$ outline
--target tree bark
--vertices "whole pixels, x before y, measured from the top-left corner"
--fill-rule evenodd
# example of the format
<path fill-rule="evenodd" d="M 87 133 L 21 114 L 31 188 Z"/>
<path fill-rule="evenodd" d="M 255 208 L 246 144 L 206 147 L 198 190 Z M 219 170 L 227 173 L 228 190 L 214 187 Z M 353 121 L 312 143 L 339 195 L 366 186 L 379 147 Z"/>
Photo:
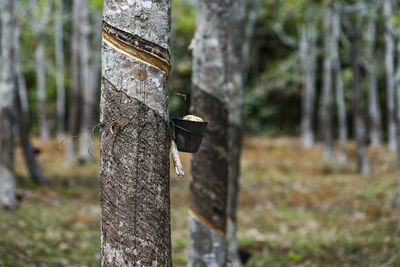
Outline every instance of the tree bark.
<path fill-rule="evenodd" d="M 109 0 L 105 0 L 103 18 L 102 69 L 101 113 L 100 121 L 102 125 L 101 138 L 101 171 L 100 175 L 102 215 L 101 236 L 101 266 L 171 266 L 171 244 L 169 182 L 169 154 L 170 142 L 168 109 L 170 60 L 169 55 L 170 25 L 170 0 L 146 1 L 133 0 L 127 3 Z M 112 134 L 108 127 L 114 122 L 118 122 L 115 127 Z"/>
<path fill-rule="evenodd" d="M 363 96 L 361 87 L 361 83 L 359 59 L 359 50 L 358 46 L 360 37 L 358 33 L 353 32 L 350 40 L 351 44 L 351 61 L 353 73 L 353 114 L 354 118 L 353 120 L 355 137 L 356 143 L 357 165 L 357 172 L 364 174 L 368 174 L 369 170 L 367 153 L 366 146 L 366 132 L 364 118 Z"/>
<path fill-rule="evenodd" d="M 336 96 L 336 101 L 338 112 L 338 120 L 339 142 L 340 144 L 338 161 L 342 165 L 346 162 L 347 158 L 347 129 L 346 106 L 345 104 L 344 93 L 342 75 L 341 65 L 339 53 L 339 42 L 341 30 L 340 21 L 340 15 L 337 10 L 333 10 L 332 26 L 333 36 L 332 44 L 333 48 L 333 67 L 333 73 L 335 86 Z"/>
<path fill-rule="evenodd" d="M 320 117 L 322 129 L 325 145 L 325 151 L 324 155 L 326 160 L 332 160 L 334 157 L 334 147 L 332 129 L 332 105 L 333 101 L 332 84 L 332 57 L 333 53 L 332 48 L 333 48 L 332 43 L 332 6 L 329 0 L 328 0 L 325 8 L 323 28 L 324 30 L 324 49 L 323 72 L 322 102 Z"/>
<path fill-rule="evenodd" d="M 64 72 L 64 62 L 63 33 L 63 4 L 62 0 L 56 0 L 56 6 L 55 17 L 56 17 L 54 26 L 55 36 L 55 43 L 56 65 L 56 73 L 57 95 L 57 131 L 58 139 L 61 140 L 65 137 L 65 116 L 66 106 L 65 95 Z"/>
<path fill-rule="evenodd" d="M 391 21 L 393 16 L 392 9 L 392 4 L 391 0 L 384 0 L 383 2 L 385 22 L 385 62 L 386 70 L 387 92 L 386 100 L 387 102 L 388 132 L 388 138 L 389 148 L 394 151 L 396 148 L 396 133 L 394 117 L 395 113 L 394 108 L 394 92 L 395 88 L 394 65 L 394 51 L 393 30 L 393 26 Z"/>
<path fill-rule="evenodd" d="M 91 77 L 90 60 L 89 38 L 91 29 L 89 19 L 88 0 L 81 0 L 80 17 L 80 57 L 81 77 L 80 81 L 82 85 L 80 87 L 83 95 L 82 100 L 82 112 L 80 140 L 80 157 L 85 158 L 90 158 L 90 149 L 92 145 L 92 141 L 91 136 L 89 131 L 93 126 L 93 120 L 94 104 L 96 100 L 96 95 L 93 94 Z"/>
<path fill-rule="evenodd" d="M 208 127 L 203 139 L 201 148 L 192 158 L 190 189 L 191 193 L 190 201 L 189 230 L 190 234 L 188 266 L 226 266 L 227 262 L 226 219 L 228 176 L 228 109 L 227 102 L 228 98 L 227 85 L 227 40 L 229 15 L 228 10 L 231 2 L 219 0 L 198 1 L 196 22 L 197 26 L 192 44 L 193 50 L 193 66 L 191 100 L 191 110 L 193 114 L 209 121 Z"/>
<path fill-rule="evenodd" d="M 46 2 L 40 11 L 40 5 L 36 1 L 36 20 L 37 18 L 35 29 L 37 40 L 37 44 L 35 52 L 36 70 L 37 95 L 38 99 L 38 115 L 40 131 L 40 136 L 43 141 L 48 142 L 50 141 L 50 131 L 47 119 L 46 108 L 46 67 L 44 51 L 44 46 L 43 37 L 47 23 L 50 10 L 49 9 L 50 5 Z"/>
<path fill-rule="evenodd" d="M 0 79 L 0 129 L 2 129 L 0 132 L 0 207 L 15 208 L 17 204 L 15 193 L 14 160 L 14 146 L 13 129 L 15 125 L 15 116 L 13 104 L 15 99 L 13 77 L 14 70 L 13 61 L 13 45 L 15 25 L 14 0 L 3 0 L 0 2 L 1 38 L 1 64 L 0 68 L 1 72 Z"/>
<path fill-rule="evenodd" d="M 229 101 L 228 104 L 228 118 L 229 122 L 228 127 L 228 187 L 227 210 L 227 227 L 226 231 L 228 244 L 228 266 L 241 266 L 239 254 L 239 247 L 236 235 L 237 229 L 237 205 L 239 192 L 240 176 L 240 160 L 242 136 L 242 124 L 244 93 L 244 75 L 246 68 L 243 64 L 247 58 L 248 54 L 248 50 L 243 50 L 243 42 L 250 42 L 250 36 L 246 36 L 245 32 L 246 10 L 246 2 L 242 0 L 233 1 L 230 10 L 228 41 L 228 63 L 227 74 Z M 253 11 L 253 6 L 249 6 L 249 10 Z"/>
<path fill-rule="evenodd" d="M 80 70 L 79 65 L 79 46 L 80 36 L 79 31 L 80 23 L 79 18 L 80 10 L 82 1 L 78 0 L 74 0 L 73 5 L 73 21 L 71 55 L 71 86 L 69 100 L 68 123 L 68 129 L 69 133 L 72 137 L 70 141 L 67 143 L 66 152 L 66 158 L 68 162 L 72 162 L 75 158 L 77 148 L 77 144 L 76 137 L 78 133 L 78 119 L 80 99 L 79 89 L 80 79 L 79 74 Z"/>
<path fill-rule="evenodd" d="M 313 124 L 314 110 L 315 88 L 316 53 L 316 30 L 314 25 L 310 24 L 305 24 L 300 27 L 299 33 L 300 37 L 299 52 L 299 56 L 302 69 L 303 88 L 302 107 L 301 132 L 301 138 L 303 147 L 308 148 L 312 146 L 314 142 Z"/>
<path fill-rule="evenodd" d="M 20 29 L 16 24 L 15 28 L 14 41 L 14 75 L 14 83 L 16 106 L 15 104 L 18 121 L 18 129 L 20 140 L 24 155 L 25 162 L 32 180 L 36 183 L 40 185 L 45 185 L 49 184 L 49 182 L 43 173 L 37 161 L 35 156 L 34 149 L 30 141 L 29 132 L 29 113 L 27 101 L 26 96 L 26 85 L 25 80 L 22 73 L 20 63 L 20 43 L 19 39 L 20 35 Z"/>
<path fill-rule="evenodd" d="M 379 98 L 377 86 L 376 60 L 375 57 L 375 40 L 376 28 L 374 15 L 370 14 L 371 18 L 369 20 L 368 27 L 366 33 L 367 49 L 367 63 L 366 69 L 368 73 L 369 79 L 369 114 L 370 138 L 372 146 L 379 146 L 381 142 L 381 118 L 379 104 Z"/>

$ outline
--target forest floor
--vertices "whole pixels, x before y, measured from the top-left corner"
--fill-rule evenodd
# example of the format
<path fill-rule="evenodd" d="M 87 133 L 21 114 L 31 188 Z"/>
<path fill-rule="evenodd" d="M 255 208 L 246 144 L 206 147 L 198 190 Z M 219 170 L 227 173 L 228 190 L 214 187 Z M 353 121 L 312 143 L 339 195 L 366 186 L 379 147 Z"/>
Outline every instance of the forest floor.
<path fill-rule="evenodd" d="M 321 147 L 305 150 L 301 148 L 297 139 L 284 138 L 274 139 L 255 137 L 245 139 L 242 157 L 242 174 L 238 223 L 238 236 L 241 247 L 253 254 L 246 266 L 400 266 L 400 211 L 395 209 L 396 173 L 395 155 L 384 148 L 370 149 L 371 175 L 365 177 L 355 174 L 355 152 L 350 144 L 349 159 L 345 167 L 324 161 Z M 39 159 L 46 173 L 53 183 L 52 187 L 37 187 L 28 179 L 19 149 L 17 153 L 18 192 L 22 200 L 19 208 L 14 211 L 0 210 L 0 266 L 98 266 L 100 240 L 99 236 L 100 218 L 98 170 L 98 141 L 94 151 L 95 157 L 91 163 L 68 166 L 63 161 L 63 150 L 56 150 L 57 142 L 46 145 L 35 142 L 42 150 Z M 187 225 L 189 192 L 188 178 L 180 179 L 171 174 L 172 236 L 174 266 L 185 266 L 187 256 L 188 234 Z M 189 168 L 190 159 L 188 154 L 182 154 L 186 173 L 190 173 Z"/>

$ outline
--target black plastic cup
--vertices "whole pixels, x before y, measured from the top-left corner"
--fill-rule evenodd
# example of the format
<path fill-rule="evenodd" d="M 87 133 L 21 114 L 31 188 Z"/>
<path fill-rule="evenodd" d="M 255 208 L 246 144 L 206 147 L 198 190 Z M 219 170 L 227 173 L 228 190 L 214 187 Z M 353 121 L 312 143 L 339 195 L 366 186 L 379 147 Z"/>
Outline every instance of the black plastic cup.
<path fill-rule="evenodd" d="M 174 128 L 175 136 L 175 141 L 177 145 L 178 150 L 182 152 L 195 153 L 198 151 L 202 141 L 203 135 L 207 127 L 208 121 L 200 122 L 186 120 L 179 118 L 172 118 Z"/>

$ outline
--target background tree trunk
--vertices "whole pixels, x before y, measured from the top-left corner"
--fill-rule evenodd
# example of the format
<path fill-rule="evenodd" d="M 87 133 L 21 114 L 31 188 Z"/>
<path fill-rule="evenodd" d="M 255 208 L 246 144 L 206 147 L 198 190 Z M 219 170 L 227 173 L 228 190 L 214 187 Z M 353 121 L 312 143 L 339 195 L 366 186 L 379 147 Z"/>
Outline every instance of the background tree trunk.
<path fill-rule="evenodd" d="M 65 117 L 66 105 L 65 96 L 64 73 L 64 60 L 63 37 L 63 4 L 62 0 L 57 0 L 56 3 L 55 17 L 56 17 L 54 26 L 55 36 L 55 43 L 56 65 L 56 73 L 57 95 L 57 134 L 59 140 L 63 139 L 65 135 Z"/>
<path fill-rule="evenodd" d="M 101 266 L 171 266 L 171 241 L 169 185 L 169 152 L 170 142 L 168 109 L 170 60 L 169 55 L 170 23 L 170 0 L 148 1 L 144 2 L 137 0 L 123 3 L 107 0 L 104 2 L 103 29 L 102 64 L 101 122 L 103 126 L 101 133 L 101 172 L 100 176 L 102 213 L 101 240 Z M 113 134 L 109 131 L 109 125 L 118 121 Z M 136 23 L 131 23 L 133 17 Z"/>
<path fill-rule="evenodd" d="M 228 177 L 228 112 L 227 101 L 228 97 L 227 88 L 227 47 L 229 12 L 230 1 L 212 0 L 198 2 L 196 22 L 197 26 L 192 44 L 193 50 L 193 65 L 191 103 L 191 110 L 194 115 L 199 116 L 206 120 L 210 121 L 199 151 L 193 155 L 191 171 L 192 177 L 190 182 L 191 198 L 191 206 L 189 218 L 189 230 L 190 234 L 188 266 L 227 266 L 226 215 Z"/>
<path fill-rule="evenodd" d="M 13 43 L 15 31 L 15 19 L 14 0 L 3 0 L 0 2 L 1 38 L 1 58 L 0 93 L 0 177 L 0 207 L 14 208 L 17 204 L 15 193 L 14 160 L 14 144 L 13 131 L 15 119 L 14 106 L 14 98 L 15 100 L 13 77 L 14 70 L 13 61 Z"/>
<path fill-rule="evenodd" d="M 344 92 L 343 85 L 341 64 L 339 52 L 339 43 L 341 31 L 340 18 L 339 10 L 333 9 L 332 28 L 332 38 L 333 36 L 332 45 L 332 50 L 333 54 L 332 56 L 333 72 L 336 95 L 336 101 L 338 112 L 338 125 L 340 149 L 338 159 L 339 163 L 343 165 L 347 159 L 347 129 L 346 108 L 344 96 Z"/>
<path fill-rule="evenodd" d="M 314 25 L 310 24 L 305 24 L 300 27 L 299 50 L 299 54 L 300 62 L 302 67 L 303 85 L 302 110 L 301 131 L 301 138 L 303 147 L 308 148 L 312 146 L 314 142 L 313 124 L 314 110 L 315 88 L 316 53 L 316 30 Z"/>
<path fill-rule="evenodd" d="M 395 88 L 394 65 L 394 52 L 393 29 L 392 22 L 391 22 L 393 14 L 391 0 L 384 0 L 383 5 L 385 21 L 385 44 L 386 48 L 385 55 L 386 77 L 387 83 L 387 94 L 386 98 L 387 102 L 388 132 L 388 137 L 389 147 L 392 151 L 396 149 L 396 133 L 394 117 L 395 112 L 394 109 L 394 92 Z"/>
<path fill-rule="evenodd" d="M 50 8 L 49 3 L 48 5 L 47 0 L 42 8 L 37 1 L 36 4 L 36 23 L 35 28 L 37 40 L 37 44 L 35 52 L 36 70 L 37 93 L 38 101 L 38 115 L 40 132 L 40 136 L 43 141 L 48 142 L 50 141 L 50 131 L 47 119 L 46 108 L 46 65 L 44 51 L 44 46 L 43 37 L 49 16 Z"/>
<path fill-rule="evenodd" d="M 371 17 L 369 20 L 367 29 L 366 34 L 367 48 L 366 46 L 367 54 L 367 60 L 366 69 L 368 73 L 369 79 L 369 114 L 370 138 L 372 146 L 379 146 L 381 142 L 381 117 L 379 105 L 379 98 L 377 86 L 377 73 L 376 69 L 375 48 L 375 38 L 376 30 L 375 19 L 374 15 L 370 15 Z"/>
<path fill-rule="evenodd" d="M 24 158 L 30 175 L 34 182 L 40 185 L 44 185 L 49 184 L 49 182 L 43 173 L 36 159 L 33 147 L 30 140 L 29 133 L 29 113 L 27 101 L 26 83 L 21 70 L 20 63 L 20 29 L 17 23 L 15 27 L 14 42 L 14 84 L 16 104 L 15 106 L 16 108 L 18 120 L 18 129 L 20 140 L 24 155 Z"/>
<path fill-rule="evenodd" d="M 351 61 L 353 72 L 353 102 L 354 130 L 356 143 L 357 163 L 357 172 L 364 174 L 368 174 L 369 170 L 367 153 L 366 146 L 366 132 L 364 119 L 363 112 L 364 114 L 363 105 L 363 96 L 361 87 L 361 83 L 359 59 L 359 34 L 352 33 L 351 40 Z"/>
<path fill-rule="evenodd" d="M 92 145 L 92 141 L 91 136 L 89 131 L 93 123 L 93 119 L 94 103 L 96 100 L 96 95 L 93 94 L 91 77 L 90 60 L 90 50 L 89 46 L 90 42 L 90 34 L 91 28 L 90 26 L 88 4 L 89 6 L 88 0 L 81 0 L 80 17 L 80 54 L 81 80 L 80 78 L 81 86 L 80 85 L 83 96 L 82 99 L 82 111 L 80 142 L 80 155 L 82 158 L 86 158 L 90 157 L 90 149 Z"/>
<path fill-rule="evenodd" d="M 79 30 L 80 24 L 80 10 L 82 1 L 78 0 L 74 0 L 73 5 L 73 20 L 71 56 L 71 86 L 69 99 L 68 128 L 69 132 L 72 137 L 70 141 L 67 143 L 66 152 L 66 158 L 68 162 L 72 162 L 75 158 L 76 151 L 77 145 L 76 137 L 78 133 L 78 119 L 80 99 L 79 88 L 80 81 L 79 76 L 79 56 L 80 28 Z"/>
<path fill-rule="evenodd" d="M 244 77 L 245 67 L 243 63 L 247 57 L 242 48 L 242 43 L 248 41 L 251 36 L 245 36 L 246 8 L 246 3 L 244 0 L 232 1 L 230 9 L 230 13 L 228 41 L 228 63 L 227 74 L 229 101 L 228 104 L 229 119 L 228 132 L 228 186 L 227 211 L 227 227 L 226 231 L 228 244 L 228 266 L 241 266 L 240 258 L 238 253 L 239 247 L 236 236 L 237 228 L 236 219 L 239 188 L 240 180 L 240 160 L 242 136 L 242 122 L 244 94 Z"/>
<path fill-rule="evenodd" d="M 332 43 L 333 43 L 332 36 L 332 7 L 329 0 L 328 0 L 326 6 L 326 10 L 324 14 L 324 21 L 323 25 L 324 31 L 324 50 L 323 73 L 322 100 L 321 113 L 320 117 L 325 146 L 325 151 L 324 155 L 326 160 L 332 160 L 334 157 L 334 147 L 332 129 L 332 104 L 333 100 L 332 85 L 332 57 L 333 53 L 332 48 L 333 48 Z"/>

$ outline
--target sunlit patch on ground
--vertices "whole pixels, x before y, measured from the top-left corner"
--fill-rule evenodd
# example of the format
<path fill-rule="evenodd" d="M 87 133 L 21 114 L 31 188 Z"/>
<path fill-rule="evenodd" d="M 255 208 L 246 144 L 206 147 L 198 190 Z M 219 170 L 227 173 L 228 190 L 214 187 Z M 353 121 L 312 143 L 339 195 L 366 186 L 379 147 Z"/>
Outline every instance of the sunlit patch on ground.
<path fill-rule="evenodd" d="M 347 166 L 323 161 L 323 149 L 319 147 L 303 151 L 297 139 L 283 138 L 273 140 L 260 137 L 245 139 L 243 153 L 238 235 L 241 246 L 252 254 L 247 266 L 400 266 L 400 228 L 399 224 L 400 214 L 394 207 L 396 184 L 395 156 L 386 149 L 370 149 L 370 155 L 372 174 L 366 178 L 354 173 L 354 149 L 351 144 Z M 93 161 L 85 164 L 66 165 L 63 161 L 64 150 L 57 150 L 57 142 L 46 145 L 35 142 L 42 150 L 39 159 L 46 173 L 53 182 L 52 188 L 37 188 L 28 180 L 18 151 L 17 155 L 18 193 L 22 199 L 19 209 L 15 211 L 0 210 L 0 266 L 79 266 L 99 266 L 99 221 L 100 217 L 98 175 L 98 142 L 96 142 Z M 190 170 L 190 154 L 181 154 L 186 174 L 183 180 L 171 173 L 172 230 L 174 266 L 185 266 L 188 241 L 187 216 L 189 192 L 188 185 Z"/>

